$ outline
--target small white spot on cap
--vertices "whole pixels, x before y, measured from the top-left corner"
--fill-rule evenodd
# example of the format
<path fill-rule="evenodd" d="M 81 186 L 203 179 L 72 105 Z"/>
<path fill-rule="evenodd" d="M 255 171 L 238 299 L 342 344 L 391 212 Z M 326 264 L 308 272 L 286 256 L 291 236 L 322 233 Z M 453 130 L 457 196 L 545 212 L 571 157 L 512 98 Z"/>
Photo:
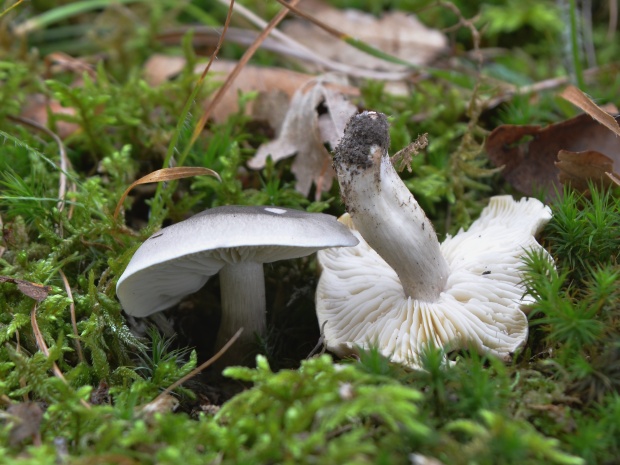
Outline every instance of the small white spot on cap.
<path fill-rule="evenodd" d="M 276 214 L 282 214 L 286 213 L 286 210 L 277 208 L 272 208 L 268 207 L 264 209 L 267 211 Z"/>

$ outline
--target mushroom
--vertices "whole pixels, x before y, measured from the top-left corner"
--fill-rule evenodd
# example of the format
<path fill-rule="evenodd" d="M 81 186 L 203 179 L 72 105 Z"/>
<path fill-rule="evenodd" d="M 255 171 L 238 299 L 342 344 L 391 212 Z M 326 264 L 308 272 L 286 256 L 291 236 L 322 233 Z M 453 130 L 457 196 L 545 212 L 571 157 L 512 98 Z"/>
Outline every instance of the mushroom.
<path fill-rule="evenodd" d="M 358 240 L 333 216 L 276 207 L 248 206 L 225 206 L 207 210 L 155 233 L 138 248 L 118 282 L 116 292 L 125 312 L 132 316 L 143 317 L 166 309 L 178 303 L 183 297 L 200 289 L 210 277 L 219 272 L 222 314 L 220 326 L 215 344 L 218 349 L 241 327 L 245 329 L 238 341 L 226 354 L 228 363 L 241 363 L 255 334 L 264 335 L 266 324 L 266 307 L 263 263 L 305 256 L 325 247 L 353 246 Z"/>
<path fill-rule="evenodd" d="M 551 218 L 550 209 L 534 198 L 516 201 L 510 196 L 493 196 L 489 204 L 467 231 L 460 231 L 440 244 L 432 225 L 393 167 L 387 152 L 389 145 L 388 121 L 384 114 L 366 111 L 351 118 L 334 156 L 334 163 L 347 212 L 340 220 L 349 226 L 359 240 L 358 246 L 342 249 L 326 249 L 317 254 L 322 272 L 316 292 L 318 318 L 329 349 L 342 357 L 373 344 L 394 361 L 414 367 L 419 366 L 420 355 L 428 346 L 458 348 L 469 347 L 505 358 L 526 342 L 528 331 L 527 319 L 521 308 L 531 302 L 522 284 L 523 257 L 528 250 L 544 250 L 533 237 Z"/>

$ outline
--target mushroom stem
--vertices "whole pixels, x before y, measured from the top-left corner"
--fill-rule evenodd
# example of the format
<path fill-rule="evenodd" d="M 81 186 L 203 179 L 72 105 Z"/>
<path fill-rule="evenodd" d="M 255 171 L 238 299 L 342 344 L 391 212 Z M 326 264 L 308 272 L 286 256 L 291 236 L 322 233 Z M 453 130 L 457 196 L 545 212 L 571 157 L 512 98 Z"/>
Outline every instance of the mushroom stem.
<path fill-rule="evenodd" d="M 239 339 L 224 356 L 227 362 L 242 363 L 252 354 L 251 346 L 256 340 L 256 335 L 264 336 L 266 329 L 266 301 L 264 275 L 262 263 L 252 262 L 241 262 L 226 265 L 219 272 L 222 313 L 220 326 L 216 340 L 216 349 L 221 348 L 242 326 L 243 332 Z"/>
<path fill-rule="evenodd" d="M 431 302 L 436 301 L 445 287 L 449 272 L 449 268 L 441 252 L 437 236 L 431 223 L 392 165 L 387 152 L 389 145 L 389 128 L 386 116 L 375 112 L 364 112 L 353 117 L 348 124 L 343 137 L 335 151 L 334 163 L 341 189 L 343 200 L 356 228 L 367 242 L 397 273 L 406 295 L 419 300 Z"/>

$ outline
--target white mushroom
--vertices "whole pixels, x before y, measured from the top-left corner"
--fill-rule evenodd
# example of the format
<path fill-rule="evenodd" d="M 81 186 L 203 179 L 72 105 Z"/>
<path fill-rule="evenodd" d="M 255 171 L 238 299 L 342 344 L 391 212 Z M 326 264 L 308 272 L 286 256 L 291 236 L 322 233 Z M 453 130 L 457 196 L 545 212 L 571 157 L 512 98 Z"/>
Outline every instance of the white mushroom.
<path fill-rule="evenodd" d="M 125 311 L 132 316 L 143 317 L 168 308 L 179 302 L 183 297 L 200 289 L 210 277 L 219 272 L 222 307 L 222 318 L 215 346 L 220 347 L 241 327 L 245 328 L 241 338 L 228 353 L 228 362 L 239 363 L 247 351 L 247 344 L 253 342 L 256 334 L 265 335 L 266 309 L 263 263 L 305 256 L 327 247 L 353 246 L 358 241 L 334 216 L 275 207 L 226 206 L 207 210 L 184 221 L 165 228 L 154 234 L 138 248 L 117 284 L 117 295 Z"/>
<path fill-rule="evenodd" d="M 341 219 L 361 241 L 357 246 L 344 249 L 327 249 L 319 252 L 318 257 L 322 272 L 317 290 L 317 313 L 329 349 L 342 356 L 373 344 L 394 361 L 417 367 L 421 353 L 427 346 L 460 348 L 469 347 L 505 358 L 526 342 L 528 331 L 527 319 L 521 308 L 531 302 L 524 294 L 522 278 L 523 257 L 527 250 L 542 249 L 533 236 L 551 219 L 550 209 L 534 198 L 515 201 L 509 196 L 495 196 L 467 232 L 462 231 L 440 244 L 431 223 L 394 169 L 387 153 L 389 142 L 388 123 L 384 114 L 366 111 L 352 118 L 335 153 L 334 164 L 348 213 Z"/>

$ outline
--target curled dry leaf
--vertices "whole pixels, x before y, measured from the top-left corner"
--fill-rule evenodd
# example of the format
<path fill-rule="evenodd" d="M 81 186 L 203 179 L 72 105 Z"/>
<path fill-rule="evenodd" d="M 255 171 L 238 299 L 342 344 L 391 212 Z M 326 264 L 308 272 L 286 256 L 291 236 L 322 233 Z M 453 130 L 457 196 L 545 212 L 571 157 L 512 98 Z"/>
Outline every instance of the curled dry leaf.
<path fill-rule="evenodd" d="M 118 202 L 114 214 L 114 218 L 117 218 L 124 201 L 131 190 L 138 185 L 157 182 L 176 180 L 201 175 L 205 175 L 212 176 L 221 181 L 221 179 L 218 173 L 210 169 L 202 167 L 175 167 L 171 168 L 166 168 L 154 171 L 133 182 L 124 192 Z"/>
<path fill-rule="evenodd" d="M 565 88 L 560 94 L 561 97 L 575 105 L 601 124 L 620 137 L 620 127 L 615 117 L 606 112 L 606 111 L 594 103 L 586 94 L 576 87 L 571 85 Z"/>
<path fill-rule="evenodd" d="M 312 0 L 301 3 L 300 9 L 332 27 L 384 52 L 414 64 L 421 65 L 430 63 L 441 53 L 446 50 L 448 43 L 446 36 L 440 31 L 428 28 L 413 15 L 398 11 L 386 12 L 381 18 L 356 10 L 339 10 L 319 1 Z M 333 36 L 305 20 L 293 19 L 283 25 L 282 30 L 288 35 L 314 50 L 320 50 L 322 54 L 331 59 L 356 67 L 389 71 L 396 71 L 404 69 L 403 65 L 388 62 L 371 56 L 342 41 L 335 40 Z"/>
<path fill-rule="evenodd" d="M 319 199 L 322 192 L 330 188 L 335 174 L 331 165 L 331 157 L 324 144 L 328 143 L 333 149 L 342 136 L 346 123 L 357 111 L 357 107 L 351 103 L 340 93 L 332 89 L 329 82 L 323 79 L 316 79 L 300 88 L 293 97 L 278 137 L 274 140 L 260 146 L 255 155 L 247 164 L 251 169 L 260 169 L 264 167 L 267 159 L 270 155 L 274 162 L 298 154 L 291 168 L 297 180 L 296 189 L 306 197 L 309 193 L 313 182 L 316 186 L 315 199 Z M 319 116 L 318 108 L 321 104 L 328 111 Z"/>
<path fill-rule="evenodd" d="M 0 276 L 0 283 L 11 283 L 17 285 L 20 292 L 29 297 L 39 302 L 44 300 L 49 294 L 51 287 L 49 286 L 39 284 L 20 279 L 8 277 L 9 276 Z"/>
<path fill-rule="evenodd" d="M 572 185 L 576 182 L 575 175 L 581 175 L 580 183 L 587 182 L 587 178 L 600 183 L 607 162 L 598 155 L 604 156 L 610 160 L 615 171 L 620 167 L 620 138 L 606 127 L 596 121 L 589 114 L 583 114 L 571 119 L 544 127 L 532 125 L 519 126 L 515 125 L 502 125 L 495 129 L 489 136 L 486 142 L 486 150 L 490 160 L 497 167 L 503 166 L 502 174 L 505 179 L 518 190 L 527 195 L 535 195 L 541 192 L 545 193 L 547 200 L 554 199 L 556 190 L 561 193 L 560 169 L 565 172 L 562 179 L 572 179 Z M 559 151 L 565 151 L 560 165 L 556 166 Z M 590 163 L 597 165 L 585 171 L 584 166 Z M 601 176 L 597 178 L 588 178 L 589 175 Z M 574 155 L 565 155 L 570 151 Z M 598 153 L 595 157 L 592 152 Z"/>

